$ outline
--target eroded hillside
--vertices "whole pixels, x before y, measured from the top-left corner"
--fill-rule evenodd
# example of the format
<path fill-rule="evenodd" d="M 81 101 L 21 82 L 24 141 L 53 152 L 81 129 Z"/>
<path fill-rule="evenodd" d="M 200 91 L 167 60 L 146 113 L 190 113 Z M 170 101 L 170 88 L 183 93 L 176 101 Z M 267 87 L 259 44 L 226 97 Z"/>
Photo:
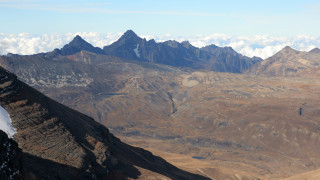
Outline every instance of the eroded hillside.
<path fill-rule="evenodd" d="M 0 67 L 0 104 L 8 113 L 12 120 L 12 125 L 16 129 L 17 133 L 13 136 L 23 154 L 23 178 L 28 179 L 126 179 L 130 178 L 135 179 L 166 178 L 175 179 L 209 179 L 202 176 L 194 174 L 181 170 L 170 164 L 161 158 L 143 149 L 125 144 L 111 134 L 108 129 L 95 121 L 90 117 L 65 106 L 47 97 L 33 88 L 18 80 L 14 74 L 8 72 L 4 69 Z M 0 177 L 8 177 L 10 171 L 5 175 Z"/>
<path fill-rule="evenodd" d="M 75 54 L 66 56 L 58 55 L 53 58 L 40 54 L 31 56 L 1 57 L 1 65 L 16 73 L 21 79 L 56 100 L 85 114 L 89 115 L 107 127 L 115 134 L 130 144 L 141 146 L 166 157 L 171 162 L 189 171 L 213 178 L 225 177 L 243 179 L 253 179 L 257 178 L 278 179 L 313 170 L 320 167 L 320 154 L 318 150 L 320 126 L 320 100 L 318 96 L 320 89 L 320 81 L 312 76 L 288 77 L 272 77 L 204 71 L 196 71 L 188 69 L 176 68 L 164 65 L 127 60 L 86 51 L 82 51 Z M 187 163 L 182 159 L 189 159 L 191 163 Z"/>

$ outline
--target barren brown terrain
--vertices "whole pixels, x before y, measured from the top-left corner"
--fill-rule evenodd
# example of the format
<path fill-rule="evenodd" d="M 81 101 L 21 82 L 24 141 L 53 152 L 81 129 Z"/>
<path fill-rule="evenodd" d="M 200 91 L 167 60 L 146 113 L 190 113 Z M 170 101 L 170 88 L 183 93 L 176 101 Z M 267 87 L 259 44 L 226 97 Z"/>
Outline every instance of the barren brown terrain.
<path fill-rule="evenodd" d="M 181 85 L 177 94 L 173 93 L 173 97 L 187 91 L 190 98 L 184 101 L 174 97 L 176 111 L 167 119 L 171 125 L 164 128 L 171 132 L 176 133 L 176 137 L 158 141 L 148 140 L 144 137 L 137 141 L 130 139 L 125 141 L 145 147 L 172 153 L 189 155 L 189 157 L 205 157 L 199 161 L 210 162 L 204 169 L 214 174 L 215 170 L 211 167 L 217 167 L 229 170 L 225 172 L 233 174 L 231 170 L 238 170 L 244 174 L 265 179 L 277 179 L 317 168 L 319 164 L 318 144 L 319 140 L 319 100 L 317 96 L 319 92 L 319 82 L 313 79 L 281 78 L 270 78 L 209 72 L 194 72 L 194 73 L 177 77 L 177 83 Z M 196 163 L 191 163 L 194 169 L 198 169 L 200 165 Z"/>
<path fill-rule="evenodd" d="M 296 175 L 295 175 L 291 177 L 283 179 L 285 180 L 316 180 L 320 179 L 320 170 L 318 169 L 313 171 L 312 171 Z"/>
<path fill-rule="evenodd" d="M 0 67 L 0 104 L 9 114 L 16 131 L 14 135 L 14 139 L 9 140 L 6 134 L 1 131 L 1 179 L 30 179 L 34 180 L 43 179 L 51 180 L 60 179 L 72 179 L 85 180 L 89 179 L 110 180 L 143 179 L 160 178 L 180 180 L 182 179 L 206 180 L 210 178 L 184 171 L 174 166 L 163 159 L 141 148 L 128 145 L 122 142 L 110 133 L 108 129 L 95 121 L 90 117 L 67 107 L 47 97 L 33 88 L 18 80 L 14 74 L 8 72 L 4 69 Z"/>
<path fill-rule="evenodd" d="M 23 80 L 52 98 L 64 104 L 92 117 L 110 129 L 110 131 L 125 142 L 135 146 L 143 147 L 162 157 L 173 164 L 185 170 L 203 175 L 213 179 L 280 179 L 294 177 L 320 168 L 320 154 L 319 150 L 320 136 L 320 80 L 314 76 L 300 74 L 298 78 L 285 75 L 270 76 L 270 74 L 252 75 L 204 71 L 176 68 L 164 65 L 128 61 L 118 58 L 82 51 L 71 56 L 61 56 L 53 61 L 47 60 L 47 66 L 41 66 L 40 70 L 33 72 L 33 66 L 41 64 L 44 60 L 40 55 L 36 58 L 32 57 L 24 57 L 18 60 L 7 58 L 1 59 L 1 65 L 16 73 Z"/>

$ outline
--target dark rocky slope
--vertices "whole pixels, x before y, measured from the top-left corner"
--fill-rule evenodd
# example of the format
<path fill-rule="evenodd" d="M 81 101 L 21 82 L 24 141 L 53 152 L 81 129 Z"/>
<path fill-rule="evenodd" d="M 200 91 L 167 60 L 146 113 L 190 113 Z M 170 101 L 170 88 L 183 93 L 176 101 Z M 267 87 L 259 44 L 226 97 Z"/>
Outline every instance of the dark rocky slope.
<path fill-rule="evenodd" d="M 123 143 L 109 132 L 108 129 L 96 122 L 91 118 L 54 101 L 18 80 L 16 76 L 1 68 L 0 71 L 0 105 L 6 109 L 11 117 L 13 126 L 18 130 L 14 137 L 24 154 L 24 166 L 26 174 L 26 178 L 37 179 L 123 179 L 130 178 L 137 179 L 141 174 L 139 169 L 143 168 L 163 175 L 173 179 L 208 179 L 201 176 L 192 174 L 181 170 L 168 163 L 159 157 L 153 155 L 149 152 L 137 147 L 133 147 Z"/>
<path fill-rule="evenodd" d="M 3 180 L 7 179 L 18 180 L 22 179 L 22 154 L 21 149 L 19 149 L 17 144 L 13 139 L 9 139 L 6 133 L 0 130 L 0 179 L 4 179 Z"/>

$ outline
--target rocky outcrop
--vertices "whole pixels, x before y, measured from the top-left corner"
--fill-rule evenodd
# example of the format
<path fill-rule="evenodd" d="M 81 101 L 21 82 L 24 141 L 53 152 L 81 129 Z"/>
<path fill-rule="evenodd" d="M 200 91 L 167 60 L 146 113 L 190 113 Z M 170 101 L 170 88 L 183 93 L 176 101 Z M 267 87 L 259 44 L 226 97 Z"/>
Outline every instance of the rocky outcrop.
<path fill-rule="evenodd" d="M 257 57 L 250 58 L 242 55 L 233 50 L 231 47 L 219 47 L 214 45 L 210 45 L 199 49 L 204 52 L 201 56 L 203 56 L 201 58 L 205 60 L 205 57 L 209 57 L 207 69 L 222 72 L 226 72 L 241 73 L 245 71 L 254 65 L 262 60 L 261 58 Z"/>

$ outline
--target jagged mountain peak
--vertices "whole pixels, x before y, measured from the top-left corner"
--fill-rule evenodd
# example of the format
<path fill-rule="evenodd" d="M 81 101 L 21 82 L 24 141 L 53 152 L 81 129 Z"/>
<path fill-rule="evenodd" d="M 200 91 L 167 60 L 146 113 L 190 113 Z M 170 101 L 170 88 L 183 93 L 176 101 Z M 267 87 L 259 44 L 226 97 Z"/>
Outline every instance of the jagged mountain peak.
<path fill-rule="evenodd" d="M 224 49 L 232 52 L 236 52 L 235 51 L 232 47 L 228 46 L 224 47 L 222 48 Z"/>
<path fill-rule="evenodd" d="M 175 48 L 179 47 L 178 46 L 179 42 L 178 42 L 174 40 L 169 40 L 164 42 L 163 43 L 163 44 L 167 44 L 165 45 Z"/>
<path fill-rule="evenodd" d="M 72 46 L 73 47 L 81 48 L 86 47 L 93 47 L 92 45 L 83 39 L 80 35 L 76 35 L 72 40 L 61 49 L 62 50 L 64 49 Z"/>
<path fill-rule="evenodd" d="M 219 47 L 214 44 L 210 44 L 212 45 L 208 45 L 202 48 L 210 47 L 213 48 L 217 48 Z"/>
<path fill-rule="evenodd" d="M 299 76 L 304 77 L 309 76 L 313 76 L 318 73 L 317 67 L 320 63 L 319 59 L 320 49 L 316 48 L 308 52 L 295 50 L 289 46 L 286 46 L 274 55 L 266 59 L 252 68 L 247 72 L 257 75 L 280 76 L 292 76 L 296 77 Z"/>
<path fill-rule="evenodd" d="M 184 41 L 180 43 L 178 41 L 174 40 L 169 40 L 162 43 L 164 44 L 171 47 L 175 48 L 182 47 L 189 49 L 191 47 L 195 47 L 188 41 Z"/>
<path fill-rule="evenodd" d="M 104 53 L 101 48 L 95 47 L 83 39 L 81 36 L 77 35 L 76 35 L 71 42 L 67 44 L 60 50 L 60 54 L 63 55 L 71 55 L 79 52 L 83 50 L 84 50 L 95 53 L 100 54 L 104 54 Z"/>
<path fill-rule="evenodd" d="M 141 39 L 134 31 L 130 30 L 127 31 L 121 36 L 119 40 L 123 40 L 134 39 Z"/>
<path fill-rule="evenodd" d="M 285 46 L 282 50 L 279 51 L 281 52 L 285 51 L 288 52 L 296 52 L 298 51 L 289 46 Z"/>
<path fill-rule="evenodd" d="M 187 41 L 184 41 L 180 43 L 186 48 L 194 47 L 189 43 L 191 42 Z"/>
<path fill-rule="evenodd" d="M 118 57 L 130 59 L 140 59 L 140 45 L 147 42 L 146 40 L 141 38 L 135 34 L 132 30 L 128 30 L 116 41 L 110 45 L 108 46 L 104 46 L 103 49 L 104 53 L 108 55 L 118 56 Z"/>
<path fill-rule="evenodd" d="M 310 49 L 309 53 L 320 53 L 320 49 L 319 48 L 315 48 L 311 50 Z"/>
<path fill-rule="evenodd" d="M 80 35 L 76 35 L 73 39 L 69 44 L 76 44 L 74 45 L 81 44 L 90 44 L 88 42 L 83 39 Z"/>
<path fill-rule="evenodd" d="M 95 47 L 83 39 L 80 35 L 76 35 L 69 43 L 63 46 L 63 48 L 59 49 L 55 49 L 52 51 L 45 54 L 45 57 L 48 58 L 53 58 L 60 55 L 64 56 L 71 55 L 72 55 L 79 52 L 83 50 L 99 54 L 105 54 L 103 50 L 97 47 Z"/>
<path fill-rule="evenodd" d="M 213 44 L 209 45 L 208 45 L 201 48 L 201 50 L 208 52 L 214 49 L 220 48 L 219 47 Z"/>
<path fill-rule="evenodd" d="M 289 46 L 286 46 L 283 48 L 278 52 L 274 55 L 268 58 L 269 59 L 273 57 L 284 56 L 288 56 L 288 55 L 292 56 L 299 53 L 300 52 L 294 49 Z"/>
<path fill-rule="evenodd" d="M 181 42 L 181 44 L 185 44 L 190 45 L 190 42 L 186 40 L 186 41 Z"/>
<path fill-rule="evenodd" d="M 156 41 L 153 39 L 148 40 L 147 42 L 152 44 L 156 44 Z"/>
<path fill-rule="evenodd" d="M 108 51 L 113 51 L 115 47 L 116 48 L 123 47 L 131 49 L 136 47 L 141 41 L 146 41 L 146 40 L 141 38 L 131 30 L 128 30 L 116 41 L 110 45 L 108 46 L 104 46 L 103 49 L 107 54 L 111 52 Z"/>
<path fill-rule="evenodd" d="M 212 53 L 216 53 L 218 51 L 223 51 L 232 53 L 236 53 L 233 48 L 228 46 L 224 47 L 219 47 L 213 44 L 209 45 L 206 46 L 201 48 L 202 51 L 204 51 Z"/>
<path fill-rule="evenodd" d="M 135 32 L 132 30 L 127 30 L 124 34 L 124 35 L 133 36 L 137 36 Z"/>
<path fill-rule="evenodd" d="M 299 51 L 294 49 L 289 46 L 286 46 L 283 48 L 282 49 L 272 56 L 266 59 L 266 60 L 273 61 L 271 62 L 276 61 L 282 61 L 286 59 L 291 59 L 291 58 L 296 56 L 302 52 Z"/>
<path fill-rule="evenodd" d="M 169 40 L 162 42 L 156 42 L 153 40 L 148 41 L 137 36 L 132 30 L 128 30 L 121 36 L 119 40 L 103 48 L 105 54 L 122 58 L 133 60 L 155 63 L 164 64 L 179 67 L 186 67 L 200 69 L 208 69 L 216 71 L 229 72 L 242 72 L 253 64 L 262 60 L 257 58 L 253 59 L 240 55 L 230 47 L 223 48 L 213 45 L 202 48 L 195 47 L 187 41 L 179 42 L 175 40 Z M 214 63 L 209 61 L 216 61 Z M 210 67 L 207 65 L 211 64 Z"/>

